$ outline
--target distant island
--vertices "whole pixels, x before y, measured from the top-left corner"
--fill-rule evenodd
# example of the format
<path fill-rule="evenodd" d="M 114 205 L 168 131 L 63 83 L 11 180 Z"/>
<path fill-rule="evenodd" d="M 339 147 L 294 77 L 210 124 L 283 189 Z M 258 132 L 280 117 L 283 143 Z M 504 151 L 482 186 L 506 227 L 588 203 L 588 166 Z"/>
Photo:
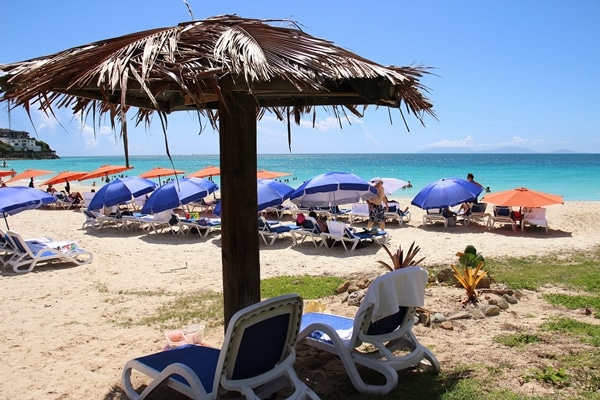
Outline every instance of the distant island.
<path fill-rule="evenodd" d="M 33 159 L 37 160 L 42 159 L 59 159 L 59 157 L 54 150 L 52 150 L 48 144 L 42 141 L 31 138 L 29 133 L 24 131 L 17 131 L 0 127 L 0 157 L 3 159 Z"/>

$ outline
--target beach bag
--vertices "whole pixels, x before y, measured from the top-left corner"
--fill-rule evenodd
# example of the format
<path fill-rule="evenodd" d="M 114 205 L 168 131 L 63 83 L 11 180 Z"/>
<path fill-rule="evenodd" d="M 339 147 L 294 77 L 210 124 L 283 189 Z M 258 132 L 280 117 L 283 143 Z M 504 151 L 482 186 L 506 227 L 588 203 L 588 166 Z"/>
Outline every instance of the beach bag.
<path fill-rule="evenodd" d="M 306 219 L 303 213 L 299 213 L 297 216 L 296 224 L 299 226 L 300 226 L 304 223 Z"/>

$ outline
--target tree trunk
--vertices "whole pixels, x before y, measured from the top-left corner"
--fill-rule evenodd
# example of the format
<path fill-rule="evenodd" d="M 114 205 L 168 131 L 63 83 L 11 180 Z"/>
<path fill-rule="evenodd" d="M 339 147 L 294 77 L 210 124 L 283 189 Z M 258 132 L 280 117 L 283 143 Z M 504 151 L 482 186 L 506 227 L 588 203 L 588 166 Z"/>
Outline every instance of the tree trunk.
<path fill-rule="evenodd" d="M 260 271 L 257 199 L 257 144 L 256 111 L 257 105 L 252 95 L 241 93 L 227 93 L 225 98 L 226 106 L 221 102 L 219 110 L 221 187 L 220 185 L 222 230 L 221 234 L 222 250 L 222 264 L 225 331 L 231 318 L 238 310 L 260 301 Z"/>

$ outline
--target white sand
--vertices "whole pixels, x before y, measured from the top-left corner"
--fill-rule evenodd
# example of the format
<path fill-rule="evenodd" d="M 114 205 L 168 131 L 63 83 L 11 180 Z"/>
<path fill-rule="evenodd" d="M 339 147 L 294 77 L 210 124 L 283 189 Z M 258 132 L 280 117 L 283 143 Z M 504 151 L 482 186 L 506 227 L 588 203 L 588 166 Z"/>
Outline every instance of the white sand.
<path fill-rule="evenodd" d="M 32 273 L 17 275 L 5 270 L 0 277 L 1 318 L 0 339 L 2 346 L 0 362 L 3 378 L 0 382 L 0 397 L 14 399 L 93 399 L 120 398 L 120 376 L 123 365 L 131 358 L 159 350 L 166 344 L 160 328 L 136 325 L 125 326 L 125 322 L 153 314 L 158 307 L 173 298 L 169 296 L 135 295 L 136 291 L 183 293 L 200 289 L 222 291 L 220 234 L 211 233 L 206 240 L 195 235 L 147 234 L 139 230 L 80 229 L 85 219 L 79 210 L 43 210 L 24 211 L 7 219 L 11 228 L 25 237 L 49 236 L 55 239 L 72 239 L 95 254 L 94 260 L 86 266 L 37 266 Z M 526 229 L 525 233 L 513 232 L 508 227 L 489 230 L 476 224 L 446 228 L 441 225 L 421 227 L 422 211 L 411 206 L 412 221 L 406 225 L 388 224 L 392 248 L 407 248 L 414 240 L 421 248 L 420 256 L 426 256 L 424 266 L 447 266 L 456 261 L 455 253 L 471 243 L 487 258 L 569 252 L 594 249 L 599 243 L 600 202 L 570 202 L 548 207 L 549 234 L 545 234 L 542 229 Z M 376 260 L 389 261 L 386 252 L 377 245 L 364 246 L 349 254 L 339 247 L 331 249 L 316 248 L 308 241 L 293 248 L 291 238 L 277 240 L 274 246 L 268 247 L 261 242 L 261 278 L 284 274 L 339 274 L 384 272 Z M 223 328 L 215 327 L 206 331 L 207 342 L 218 347 Z M 409 204 L 409 199 L 400 199 L 402 205 Z M 426 307 L 434 305 L 428 297 Z"/>

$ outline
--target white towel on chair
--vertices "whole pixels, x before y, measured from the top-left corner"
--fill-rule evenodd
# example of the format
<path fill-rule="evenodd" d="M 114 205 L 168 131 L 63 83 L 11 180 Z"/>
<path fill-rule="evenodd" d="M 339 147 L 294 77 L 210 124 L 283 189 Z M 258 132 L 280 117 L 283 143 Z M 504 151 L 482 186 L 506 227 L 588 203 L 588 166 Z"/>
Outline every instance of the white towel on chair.
<path fill-rule="evenodd" d="M 376 279 L 370 286 L 362 302 L 361 307 L 367 307 L 373 304 L 373 313 L 372 320 L 375 321 L 398 312 L 399 307 L 422 307 L 424 303 L 425 288 L 428 281 L 428 273 L 420 267 L 414 266 L 404 268 L 390 272 Z"/>

